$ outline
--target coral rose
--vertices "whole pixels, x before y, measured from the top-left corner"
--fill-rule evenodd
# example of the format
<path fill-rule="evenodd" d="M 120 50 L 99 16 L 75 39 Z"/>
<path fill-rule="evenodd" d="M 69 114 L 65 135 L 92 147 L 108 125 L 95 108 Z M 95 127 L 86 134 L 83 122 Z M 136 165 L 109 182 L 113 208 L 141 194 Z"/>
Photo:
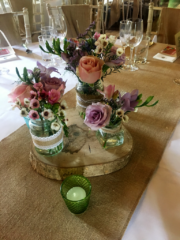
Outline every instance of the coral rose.
<path fill-rule="evenodd" d="M 82 81 L 88 83 L 88 84 L 92 84 L 96 82 L 97 80 L 101 78 L 102 70 L 102 66 L 104 65 L 104 61 L 94 56 L 83 56 L 80 60 L 79 62 L 79 66 L 77 68 L 77 73 L 76 71 L 77 76 L 79 76 Z"/>
<path fill-rule="evenodd" d="M 10 102 L 16 102 L 17 98 L 20 100 L 22 106 L 24 106 L 24 99 L 26 98 L 30 98 L 31 95 L 30 92 L 32 89 L 32 87 L 23 83 L 24 84 L 19 85 L 15 88 L 12 91 L 8 96 L 10 98 Z"/>
<path fill-rule="evenodd" d="M 84 122 L 85 124 L 93 130 L 97 130 L 103 127 L 104 127 L 109 124 L 111 115 L 112 113 L 112 108 L 108 105 L 104 105 L 100 103 L 92 103 L 92 105 L 89 105 L 86 109 L 86 116 Z"/>

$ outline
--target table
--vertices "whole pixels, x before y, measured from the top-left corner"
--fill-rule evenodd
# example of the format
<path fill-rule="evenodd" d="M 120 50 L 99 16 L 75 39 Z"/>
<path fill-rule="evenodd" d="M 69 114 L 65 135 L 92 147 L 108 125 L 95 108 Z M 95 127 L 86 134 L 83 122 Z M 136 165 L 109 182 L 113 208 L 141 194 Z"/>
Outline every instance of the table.
<path fill-rule="evenodd" d="M 149 240 L 156 239 L 160 240 L 173 239 L 179 239 L 180 233 L 179 223 L 180 219 L 179 213 L 180 209 L 180 195 L 178 191 L 180 188 L 180 163 L 179 159 L 180 155 L 180 148 L 178 148 L 180 141 L 180 124 L 178 123 L 174 132 L 165 150 L 160 163 L 138 205 L 132 217 L 124 235 L 122 240 Z M 15 72 L 15 67 L 17 66 L 21 72 L 24 66 L 25 66 L 31 69 L 35 66 L 37 59 L 41 61 L 40 52 L 36 44 L 32 44 L 31 48 L 33 51 L 33 55 L 27 55 L 22 47 L 15 47 L 15 51 L 18 56 L 18 60 L 2 64 L 10 69 L 9 75 L 2 75 L 0 78 L 0 103 L 1 101 L 0 110 L 1 129 L 0 140 L 6 137 L 24 124 L 24 120 L 19 115 L 19 111 L 17 110 L 11 111 L 11 106 L 7 102 L 7 95 L 13 87 L 12 83 L 17 79 Z M 59 71 L 61 72 L 64 79 L 68 79 L 66 92 L 73 88 L 77 82 L 76 77 L 68 73 L 64 75 L 63 66 L 62 67 Z M 165 44 L 157 44 L 151 47 L 149 53 L 149 67 L 151 67 L 151 63 L 156 61 L 161 62 L 151 58 L 166 46 Z M 169 68 L 169 73 L 172 78 L 179 78 L 180 76 L 173 72 L 173 67 L 176 64 L 180 64 L 180 58 L 173 63 L 166 63 L 161 61 L 162 65 L 166 64 Z"/>

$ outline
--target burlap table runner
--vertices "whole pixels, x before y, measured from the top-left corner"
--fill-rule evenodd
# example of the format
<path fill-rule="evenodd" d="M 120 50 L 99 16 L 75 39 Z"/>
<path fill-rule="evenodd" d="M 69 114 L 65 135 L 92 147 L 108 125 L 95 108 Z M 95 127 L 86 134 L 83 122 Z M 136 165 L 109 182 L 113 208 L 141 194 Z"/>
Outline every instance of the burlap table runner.
<path fill-rule="evenodd" d="M 92 240 L 121 239 L 133 212 L 137 204 L 161 158 L 164 149 L 170 136 L 179 118 L 180 112 L 180 86 L 174 83 L 173 79 L 179 75 L 179 64 L 175 63 L 168 63 L 155 60 L 152 60 L 149 65 L 142 65 L 139 71 L 133 73 L 122 71 L 122 73 L 112 75 L 105 79 L 105 84 L 116 83 L 117 87 L 127 91 L 137 88 L 143 93 L 144 97 L 151 95 L 155 95 L 155 99 L 159 99 L 159 104 L 153 108 L 142 108 L 136 113 L 131 113 L 129 122 L 126 126 L 132 135 L 134 140 L 134 151 L 130 161 L 124 169 L 111 174 L 99 177 L 90 178 L 92 185 L 92 193 L 89 207 L 87 211 L 81 215 L 73 215 L 66 207 L 60 195 L 59 190 L 61 182 L 45 178 L 36 173 L 31 167 L 28 159 L 31 141 L 30 133 L 25 125 L 5 139 L 0 142 L 1 159 L 0 160 L 0 178 L 1 182 L 0 191 L 0 239 L 13 240 L 32 240 L 36 239 L 69 240 Z M 64 96 L 70 108 L 75 105 L 75 91 L 73 90 Z"/>

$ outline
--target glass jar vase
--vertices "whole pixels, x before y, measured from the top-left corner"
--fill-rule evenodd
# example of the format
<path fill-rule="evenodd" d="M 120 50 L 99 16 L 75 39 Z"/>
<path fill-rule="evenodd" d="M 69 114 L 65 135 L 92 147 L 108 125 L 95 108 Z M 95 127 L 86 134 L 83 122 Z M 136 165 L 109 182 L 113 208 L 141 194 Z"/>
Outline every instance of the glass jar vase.
<path fill-rule="evenodd" d="M 80 107 L 81 109 L 81 111 L 85 111 L 87 106 L 91 105 L 93 103 L 100 102 L 103 97 L 103 95 L 96 90 L 98 89 L 102 91 L 103 91 L 104 87 L 102 82 L 103 81 L 99 80 L 93 84 L 89 84 L 82 82 L 79 81 L 77 85 L 76 86 L 76 97 L 77 107 Z"/>
<path fill-rule="evenodd" d="M 104 149 L 107 149 L 113 147 L 122 145 L 124 142 L 124 131 L 122 127 L 122 123 L 115 125 L 112 127 L 104 127 L 100 129 L 96 132 L 96 136 L 99 142 Z"/>
<path fill-rule="evenodd" d="M 37 152 L 42 155 L 51 156 L 55 155 L 61 152 L 63 148 L 63 132 L 62 127 L 60 128 L 58 132 L 55 133 L 51 128 L 51 124 L 49 121 L 45 120 L 42 121 L 38 119 L 39 120 L 34 120 L 30 119 L 29 121 L 29 125 L 30 131 L 32 137 L 33 143 Z"/>

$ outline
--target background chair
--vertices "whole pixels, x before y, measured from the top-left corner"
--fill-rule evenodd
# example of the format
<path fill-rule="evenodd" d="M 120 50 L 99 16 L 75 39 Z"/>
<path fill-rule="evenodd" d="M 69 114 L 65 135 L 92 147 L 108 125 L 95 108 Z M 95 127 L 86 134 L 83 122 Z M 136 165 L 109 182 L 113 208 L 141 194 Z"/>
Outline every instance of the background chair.
<path fill-rule="evenodd" d="M 44 10 L 43 1 L 41 0 L 33 0 L 32 4 L 33 8 L 33 12 L 32 16 L 33 20 L 33 34 L 37 33 L 41 33 L 41 27 L 44 27 L 45 25 L 45 21 Z"/>
<path fill-rule="evenodd" d="M 27 8 L 23 8 L 23 11 L 19 12 L 9 13 L 0 14 L 0 21 L 1 29 L 4 33 L 9 41 L 11 45 L 21 45 L 23 40 L 25 40 L 26 43 L 31 43 L 31 34 L 29 20 L 28 12 Z M 24 19 L 25 32 L 25 36 L 22 40 L 21 35 L 21 32 L 19 26 L 19 16 L 22 16 Z"/>
<path fill-rule="evenodd" d="M 47 5 L 47 11 L 49 16 L 50 22 L 50 23 L 53 27 L 55 24 L 55 20 L 54 11 L 58 11 L 59 14 L 64 14 L 67 26 L 68 31 L 67 34 L 67 38 L 75 38 L 81 33 L 85 32 L 86 28 L 90 25 L 91 22 L 96 21 L 96 31 L 100 33 L 102 26 L 102 4 L 100 1 L 98 5 L 79 4 L 65 5 L 53 7 L 48 4 Z"/>
<path fill-rule="evenodd" d="M 174 37 L 176 33 L 180 32 L 180 9 L 170 8 L 162 8 L 159 24 L 157 35 L 157 42 L 165 43 L 170 44 L 175 44 L 175 37 Z"/>
<path fill-rule="evenodd" d="M 160 11 L 162 11 L 162 7 L 153 6 L 155 5 L 153 4 L 155 3 L 151 2 L 149 4 L 149 10 L 148 14 L 147 27 L 146 35 L 150 37 L 153 35 L 157 35 L 157 30 L 156 32 L 152 32 L 153 17 L 154 11 L 155 10 L 162 12 Z"/>

